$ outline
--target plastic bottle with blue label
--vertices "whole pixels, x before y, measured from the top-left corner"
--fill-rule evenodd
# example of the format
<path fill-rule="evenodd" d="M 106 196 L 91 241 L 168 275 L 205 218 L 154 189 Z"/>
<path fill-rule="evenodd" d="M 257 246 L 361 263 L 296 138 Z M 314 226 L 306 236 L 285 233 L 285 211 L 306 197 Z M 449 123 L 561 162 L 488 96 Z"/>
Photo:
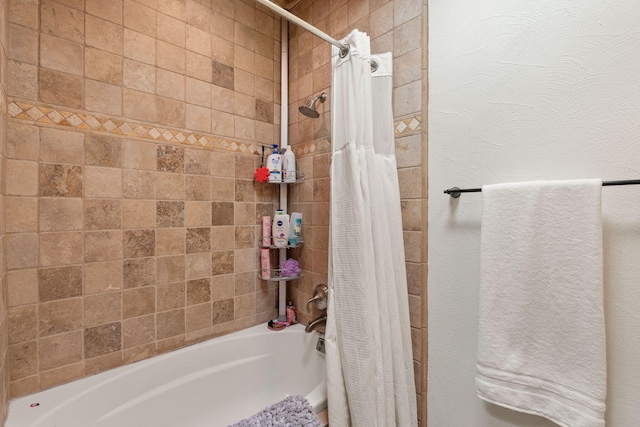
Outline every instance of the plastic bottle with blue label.
<path fill-rule="evenodd" d="M 301 239 L 302 219 L 302 214 L 297 212 L 292 212 L 290 220 L 290 224 L 288 239 L 290 246 L 297 246 L 300 239 Z"/>
<path fill-rule="evenodd" d="M 272 154 L 268 156 L 267 161 L 267 167 L 269 170 L 269 182 L 282 182 L 282 159 L 281 155 L 278 151 L 278 146 L 274 144 L 273 146 L 274 150 Z"/>

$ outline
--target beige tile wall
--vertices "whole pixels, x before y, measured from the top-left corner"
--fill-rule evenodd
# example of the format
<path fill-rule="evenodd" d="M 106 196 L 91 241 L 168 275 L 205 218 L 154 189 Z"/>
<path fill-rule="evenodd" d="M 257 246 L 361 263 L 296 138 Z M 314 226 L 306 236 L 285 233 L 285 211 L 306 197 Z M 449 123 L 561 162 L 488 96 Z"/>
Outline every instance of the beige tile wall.
<path fill-rule="evenodd" d="M 392 51 L 394 63 L 394 87 L 393 100 L 396 149 L 402 208 L 407 273 L 419 418 L 420 425 L 426 425 L 426 265 L 426 126 L 423 120 L 427 79 L 423 77 L 426 64 L 426 35 L 423 31 L 426 14 L 422 0 L 302 0 L 292 11 L 297 15 L 335 38 L 343 37 L 355 28 L 365 31 L 371 36 L 373 53 Z M 331 95 L 331 45 L 292 24 L 290 30 L 289 100 L 290 143 L 300 152 L 299 167 L 309 178 L 303 185 L 291 187 L 292 208 L 303 212 L 305 219 L 305 246 L 301 257 L 304 261 L 305 275 L 301 282 L 290 285 L 297 307 L 303 308 L 315 285 L 327 281 L 330 138 L 331 121 L 330 98 L 324 104 L 317 103 L 320 119 L 307 118 L 298 112 L 298 107 L 305 104 L 314 96 L 324 92 Z M 315 311 L 309 316 L 301 310 L 305 321 L 319 314 Z"/>
<path fill-rule="evenodd" d="M 254 186 L 251 179 L 257 160 L 255 142 L 276 143 L 279 130 L 279 21 L 249 0 L 124 0 L 105 3 L 98 0 L 16 1 L 0 0 L 9 22 L 4 25 L 2 89 L 9 94 L 2 111 L 9 111 L 9 120 L 4 200 L 7 249 L 5 287 L 9 310 L 8 350 L 3 366 L 5 385 L 10 377 L 13 397 L 166 351 L 229 330 L 245 327 L 274 316 L 275 287 L 255 279 L 257 219 L 273 211 L 276 196 L 274 187 Z M 394 51 L 396 137 L 403 206 L 418 403 L 426 401 L 426 214 L 426 146 L 422 112 L 426 97 L 425 58 L 422 3 L 415 0 L 302 0 L 293 12 L 337 38 L 356 28 L 370 32 L 374 52 Z M 309 318 L 303 308 L 315 283 L 326 283 L 329 205 L 330 102 L 321 105 L 321 119 L 312 120 L 298 114 L 297 107 L 322 91 L 330 92 L 330 45 L 292 25 L 290 77 L 290 143 L 295 146 L 300 168 L 309 179 L 291 188 L 292 209 L 305 213 L 305 247 L 295 253 L 306 270 L 305 278 L 288 286 L 303 321 Z M 420 405 L 419 420 L 426 420 L 426 408 Z"/>
<path fill-rule="evenodd" d="M 7 141 L 7 119 L 8 113 L 7 90 L 7 74 L 8 18 L 8 5 L 7 0 L 0 0 L 0 177 L 4 176 L 5 160 Z M 3 424 L 7 411 L 7 406 L 9 382 L 8 367 L 6 355 L 8 346 L 7 341 L 7 307 L 6 288 L 3 286 L 0 292 L 0 425 Z M 6 273 L 5 228 L 4 215 L 0 215 L 0 278 L 3 284 Z M 4 208 L 6 200 L 0 191 L 0 213 Z M 1 183 L 0 188 L 4 188 L 5 182 Z"/>
<path fill-rule="evenodd" d="M 8 349 L 1 373 L 7 365 L 11 396 L 18 396 L 193 343 L 229 331 L 266 321 L 275 315 L 276 286 L 257 280 L 257 225 L 262 215 L 274 213 L 277 188 L 253 183 L 253 174 L 259 162 L 257 143 L 271 143 L 279 133 L 280 24 L 269 11 L 245 0 L 31 0 L 9 2 L 3 42 L 2 92 L 8 91 L 8 102 L 3 102 L 3 118 L 9 113 L 6 149 L 4 199 L 5 225 L 7 315 L 0 311 L 1 336 L 0 353 Z"/>

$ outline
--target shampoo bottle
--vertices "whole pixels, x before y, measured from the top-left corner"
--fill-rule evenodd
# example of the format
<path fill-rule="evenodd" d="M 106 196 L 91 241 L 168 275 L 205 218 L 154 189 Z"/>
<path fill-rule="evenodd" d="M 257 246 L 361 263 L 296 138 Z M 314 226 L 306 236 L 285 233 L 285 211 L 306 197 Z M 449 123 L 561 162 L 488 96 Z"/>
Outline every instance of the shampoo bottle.
<path fill-rule="evenodd" d="M 296 182 L 296 165 L 295 154 L 290 146 L 285 149 L 286 150 L 282 156 L 282 170 L 283 182 Z"/>
<path fill-rule="evenodd" d="M 277 210 L 273 221 L 272 230 L 273 242 L 274 246 L 279 247 L 286 247 L 288 242 L 288 238 L 289 224 L 288 217 L 283 210 Z"/>
<path fill-rule="evenodd" d="M 278 152 L 277 145 L 273 144 L 274 150 L 272 154 L 268 156 L 267 162 L 267 166 L 270 172 L 269 177 L 269 182 L 282 182 L 282 173 L 281 175 L 282 167 L 282 159 L 280 153 Z"/>

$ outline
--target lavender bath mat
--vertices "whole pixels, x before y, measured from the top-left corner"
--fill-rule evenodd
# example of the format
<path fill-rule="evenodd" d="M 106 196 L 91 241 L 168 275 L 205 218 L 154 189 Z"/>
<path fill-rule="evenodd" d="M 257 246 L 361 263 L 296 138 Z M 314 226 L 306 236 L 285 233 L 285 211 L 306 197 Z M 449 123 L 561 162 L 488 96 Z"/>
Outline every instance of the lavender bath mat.
<path fill-rule="evenodd" d="M 234 424 L 228 427 L 322 427 L 319 421 L 313 413 L 310 403 L 303 396 L 290 396 L 281 401 L 268 407 L 251 417 Z"/>

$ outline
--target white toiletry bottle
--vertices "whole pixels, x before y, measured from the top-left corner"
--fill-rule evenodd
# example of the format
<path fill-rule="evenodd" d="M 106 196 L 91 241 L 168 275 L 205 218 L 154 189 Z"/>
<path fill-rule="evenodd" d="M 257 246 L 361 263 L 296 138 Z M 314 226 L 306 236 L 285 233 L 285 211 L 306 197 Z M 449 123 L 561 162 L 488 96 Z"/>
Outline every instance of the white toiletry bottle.
<path fill-rule="evenodd" d="M 273 144 L 274 150 L 272 154 L 268 156 L 267 162 L 267 166 L 270 172 L 269 177 L 269 182 L 282 182 L 282 158 L 278 151 L 277 145 Z"/>
<path fill-rule="evenodd" d="M 293 151 L 292 147 L 288 146 L 286 150 L 282 156 L 282 170 L 283 182 L 296 182 L 296 165 L 295 154 Z"/>
<path fill-rule="evenodd" d="M 289 221 L 287 216 L 283 210 L 277 210 L 273 221 L 272 230 L 273 242 L 274 246 L 279 247 L 286 247 L 288 242 Z"/>

